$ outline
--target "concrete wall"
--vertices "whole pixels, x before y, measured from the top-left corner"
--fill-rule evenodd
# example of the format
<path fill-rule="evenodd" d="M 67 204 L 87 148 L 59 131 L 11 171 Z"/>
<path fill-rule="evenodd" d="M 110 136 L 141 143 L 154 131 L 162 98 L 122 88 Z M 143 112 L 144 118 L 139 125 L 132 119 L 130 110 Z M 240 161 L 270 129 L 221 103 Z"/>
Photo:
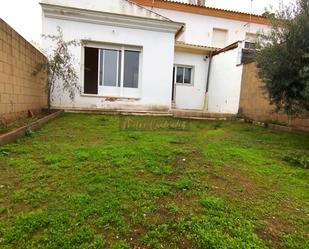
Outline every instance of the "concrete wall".
<path fill-rule="evenodd" d="M 46 61 L 46 57 L 36 49 L 0 18 L 0 122 L 5 123 L 13 121 L 18 118 L 27 116 L 28 110 L 32 110 L 34 112 L 38 112 L 42 108 L 47 106 L 47 97 L 45 92 L 46 80 L 46 75 L 42 75 L 33 76 L 32 73 L 38 63 L 42 63 Z"/>
<path fill-rule="evenodd" d="M 242 65 L 240 65 L 241 47 L 240 42 L 238 47 L 232 50 L 226 51 L 214 56 L 212 59 L 210 73 L 209 81 L 208 98 L 208 112 L 221 113 L 228 113 L 235 114 L 238 112 L 239 104 L 240 93 L 242 72 Z"/>
<path fill-rule="evenodd" d="M 127 45 L 136 46 L 141 48 L 141 58 L 142 64 L 140 68 L 140 78 L 138 92 L 134 91 L 134 96 L 123 93 L 118 96 L 111 95 L 114 97 L 110 102 L 110 98 L 106 98 L 107 93 L 101 92 L 97 95 L 92 96 L 81 94 L 77 94 L 73 103 L 66 94 L 58 95 L 52 103 L 53 107 L 70 108 L 112 109 L 141 110 L 168 110 L 171 106 L 172 82 L 172 77 L 174 54 L 174 33 L 168 32 L 163 32 L 140 29 L 111 26 L 87 22 L 83 22 L 45 17 L 43 19 L 43 34 L 55 34 L 57 26 L 61 27 L 64 35 L 64 40 L 70 40 L 75 39 L 80 41 L 84 39 L 92 41 L 88 44 L 99 44 L 98 46 L 103 48 L 106 43 L 117 45 Z M 83 88 L 84 83 L 83 78 L 84 65 L 83 58 L 83 47 L 71 47 L 71 51 L 75 58 L 75 68 L 78 73 L 80 85 Z M 43 47 L 47 48 L 53 45 L 45 39 Z"/>
<path fill-rule="evenodd" d="M 270 105 L 268 99 L 263 93 L 262 87 L 263 83 L 257 76 L 256 67 L 254 63 L 253 63 L 243 65 L 243 67 L 241 91 L 239 113 L 245 117 L 257 121 L 266 122 L 273 121 L 277 121 L 291 126 L 300 129 L 305 130 L 309 130 L 309 118 L 291 118 L 284 114 L 279 114 L 274 112 L 274 106 Z"/>
<path fill-rule="evenodd" d="M 208 67 L 208 58 L 205 62 L 205 55 L 194 54 L 181 52 L 175 52 L 174 64 L 176 65 L 193 66 L 193 77 L 192 75 L 193 85 L 176 84 L 175 95 L 175 108 L 202 110 L 204 106 L 204 100 L 206 87 L 206 83 Z"/>
<path fill-rule="evenodd" d="M 257 24 L 251 23 L 250 26 L 247 22 L 241 21 L 202 15 L 190 13 L 179 11 L 156 8 L 152 9 L 158 13 L 173 20 L 173 21 L 182 22 L 186 24 L 185 31 L 178 40 L 191 44 L 201 45 L 208 46 L 213 46 L 212 43 L 213 28 L 228 30 L 226 46 L 237 41 L 246 39 L 246 33 L 256 33 L 263 30 L 265 31 L 269 30 L 267 25 Z"/>

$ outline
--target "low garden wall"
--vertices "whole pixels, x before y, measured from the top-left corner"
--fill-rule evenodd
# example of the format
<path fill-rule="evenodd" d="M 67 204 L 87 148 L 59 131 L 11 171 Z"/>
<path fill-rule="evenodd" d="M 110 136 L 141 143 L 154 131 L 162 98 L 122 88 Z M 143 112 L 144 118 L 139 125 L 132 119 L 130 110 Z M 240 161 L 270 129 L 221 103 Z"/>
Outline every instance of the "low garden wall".
<path fill-rule="evenodd" d="M 37 64 L 46 62 L 46 57 L 41 52 L 28 42 L 0 18 L 0 124 L 6 124 L 22 117 L 26 117 L 29 111 L 36 113 L 38 112 L 47 105 L 47 96 L 45 92 L 45 88 L 47 80 L 46 74 L 42 74 L 35 76 L 32 74 Z"/>
<path fill-rule="evenodd" d="M 240 101 L 239 114 L 244 117 L 251 120 L 256 121 L 271 123 L 275 123 L 287 125 L 300 130 L 304 130 L 309 131 L 309 117 L 291 117 L 285 114 L 280 113 L 276 113 L 273 105 L 270 105 L 269 101 L 263 93 L 262 87 L 263 83 L 257 75 L 257 71 L 255 63 L 249 63 L 243 65 L 242 79 Z"/>

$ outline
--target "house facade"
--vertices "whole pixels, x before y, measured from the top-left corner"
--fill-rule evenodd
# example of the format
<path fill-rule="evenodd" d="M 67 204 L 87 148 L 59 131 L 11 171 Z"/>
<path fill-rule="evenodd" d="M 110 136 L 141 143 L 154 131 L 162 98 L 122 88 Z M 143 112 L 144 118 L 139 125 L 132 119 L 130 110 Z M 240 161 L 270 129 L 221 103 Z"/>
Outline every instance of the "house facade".
<path fill-rule="evenodd" d="M 43 20 L 43 34 L 55 34 L 58 26 L 62 29 L 65 40 L 77 40 L 83 42 L 81 47 L 72 47 L 71 51 L 75 58 L 75 68 L 78 73 L 81 89 L 81 93 L 76 95 L 75 100 L 71 101 L 65 93 L 55 96 L 53 103 L 54 107 L 67 109 L 138 110 L 169 111 L 174 108 L 179 109 L 186 109 L 217 113 L 237 113 L 239 105 L 241 77 L 242 73 L 241 57 L 243 47 L 251 44 L 256 33 L 267 29 L 267 20 L 260 16 L 206 7 L 202 5 L 160 0 L 115 0 L 111 1 L 93 0 L 42 0 Z M 44 39 L 43 46 L 47 51 L 53 44 Z"/>

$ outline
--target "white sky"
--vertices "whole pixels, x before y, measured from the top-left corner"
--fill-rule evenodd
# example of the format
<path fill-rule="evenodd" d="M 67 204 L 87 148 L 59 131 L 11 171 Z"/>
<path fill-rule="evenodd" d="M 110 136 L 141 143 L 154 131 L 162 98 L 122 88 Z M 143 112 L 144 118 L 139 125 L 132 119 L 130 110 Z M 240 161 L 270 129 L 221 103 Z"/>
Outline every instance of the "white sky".
<path fill-rule="evenodd" d="M 29 41 L 33 41 L 40 44 L 41 26 L 41 8 L 39 4 L 39 0 L 0 0 L 0 17 L 10 25 L 20 34 Z M 241 11 L 246 12 L 250 12 L 251 8 L 251 0 L 206 0 L 206 4 L 209 6 L 221 8 Z M 252 0 L 252 13 L 260 14 L 264 12 L 264 8 L 271 5 L 276 9 L 279 5 L 279 1 L 283 1 L 284 5 L 290 2 L 294 2 L 297 0 Z M 101 0 L 104 1 L 113 1 L 111 0 Z M 182 1 L 187 1 L 185 0 L 179 0 Z"/>

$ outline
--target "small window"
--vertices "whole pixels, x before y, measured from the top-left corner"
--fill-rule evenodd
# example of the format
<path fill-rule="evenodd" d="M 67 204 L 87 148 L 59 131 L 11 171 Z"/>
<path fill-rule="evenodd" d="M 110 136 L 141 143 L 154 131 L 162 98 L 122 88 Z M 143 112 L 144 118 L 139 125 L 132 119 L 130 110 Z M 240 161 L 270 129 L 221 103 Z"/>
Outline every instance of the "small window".
<path fill-rule="evenodd" d="M 176 83 L 183 83 L 184 73 L 184 68 L 182 67 L 177 67 L 177 70 Z"/>
<path fill-rule="evenodd" d="M 184 68 L 184 83 L 187 84 L 191 84 L 191 74 L 192 68 Z"/>
<path fill-rule="evenodd" d="M 192 84 L 192 67 L 177 66 L 176 69 L 176 83 L 179 84 L 188 84 L 188 85 Z"/>
<path fill-rule="evenodd" d="M 223 29 L 218 29 L 214 28 L 213 30 L 212 39 L 212 45 L 213 47 L 222 48 L 226 46 L 227 42 L 227 37 L 228 31 Z"/>

